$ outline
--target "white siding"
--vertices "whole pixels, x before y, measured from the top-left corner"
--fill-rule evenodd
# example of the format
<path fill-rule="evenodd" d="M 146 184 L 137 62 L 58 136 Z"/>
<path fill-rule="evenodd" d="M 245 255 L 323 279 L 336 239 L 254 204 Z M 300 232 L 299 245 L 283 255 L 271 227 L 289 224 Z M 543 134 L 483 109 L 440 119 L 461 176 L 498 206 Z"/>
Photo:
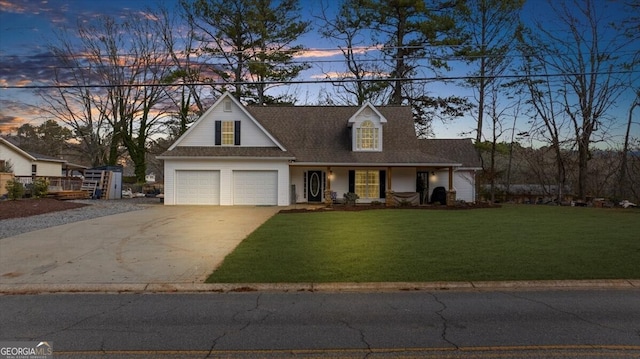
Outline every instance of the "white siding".
<path fill-rule="evenodd" d="M 15 176 L 32 176 L 32 164 L 36 164 L 36 176 L 53 177 L 58 177 L 62 176 L 62 162 L 37 161 L 33 162 L 31 159 L 16 151 L 3 143 L 0 143 L 0 159 L 11 163 L 13 170 Z"/>
<path fill-rule="evenodd" d="M 469 170 L 462 170 L 454 172 L 454 186 L 456 190 L 456 200 L 462 200 L 468 202 L 475 202 L 475 189 L 474 185 L 475 181 L 475 171 Z"/>
<path fill-rule="evenodd" d="M 62 176 L 62 164 L 58 162 L 46 162 L 38 161 L 34 163 L 37 165 L 37 169 L 36 176 L 54 177 L 58 177 Z"/>
<path fill-rule="evenodd" d="M 431 194 L 434 188 L 441 186 L 448 190 L 448 170 L 444 171 L 435 171 L 434 174 L 429 176 L 429 196 L 431 196 Z"/>
<path fill-rule="evenodd" d="M 16 157 L 2 158 L 6 161 L 11 161 L 11 163 L 15 176 L 32 176 L 31 167 L 31 161 L 21 156 L 14 156 Z"/>
<path fill-rule="evenodd" d="M 391 184 L 393 188 L 391 189 L 395 192 L 416 192 L 416 178 L 417 176 L 415 168 L 406 168 L 398 167 L 391 169 L 392 176 L 392 180 Z"/>
<path fill-rule="evenodd" d="M 287 162 L 282 160 L 243 161 L 239 160 L 234 161 L 214 160 L 185 160 L 167 159 L 164 164 L 165 174 L 164 178 L 165 182 L 165 196 L 164 203 L 167 205 L 176 205 L 176 190 L 175 173 L 179 170 L 215 170 L 220 172 L 220 205 L 233 205 L 234 201 L 233 194 L 233 171 L 247 170 L 250 171 L 275 171 L 278 173 L 277 178 L 277 203 L 280 207 L 289 205 L 289 167 Z"/>
<path fill-rule="evenodd" d="M 7 146 L 4 143 L 0 142 L 0 159 L 10 162 L 12 166 L 14 174 L 17 176 L 31 176 L 31 161 Z M 59 174 L 56 176 L 60 176 Z"/>
<path fill-rule="evenodd" d="M 291 195 L 296 197 L 291 198 L 291 203 L 302 203 L 306 202 L 305 194 L 303 193 L 304 185 L 303 181 L 304 179 L 304 174 L 305 168 L 297 167 L 290 167 L 290 185 L 295 187 L 295 192 Z M 292 191 L 292 188 L 289 189 Z"/>
<path fill-rule="evenodd" d="M 475 187 L 474 189 L 475 173 L 473 170 L 461 170 L 457 171 L 454 171 L 453 185 L 456 192 L 456 200 L 463 200 L 467 202 L 475 202 Z M 448 190 L 449 177 L 448 170 L 434 172 L 435 175 L 430 176 L 429 185 L 429 196 L 431 196 L 434 188 L 441 186 Z"/>
<path fill-rule="evenodd" d="M 215 146 L 215 121 L 241 121 L 241 146 L 264 147 L 272 147 L 276 145 L 243 111 L 232 102 L 231 105 L 231 112 L 223 111 L 224 101 L 217 106 L 209 111 L 192 126 L 198 126 L 190 131 L 181 139 L 180 146 Z"/>
<path fill-rule="evenodd" d="M 350 168 L 332 168 L 333 176 L 331 183 L 331 188 L 333 192 L 336 192 L 336 197 L 341 200 L 344 199 L 344 194 L 348 192 L 349 188 L 349 177 L 348 173 Z"/>

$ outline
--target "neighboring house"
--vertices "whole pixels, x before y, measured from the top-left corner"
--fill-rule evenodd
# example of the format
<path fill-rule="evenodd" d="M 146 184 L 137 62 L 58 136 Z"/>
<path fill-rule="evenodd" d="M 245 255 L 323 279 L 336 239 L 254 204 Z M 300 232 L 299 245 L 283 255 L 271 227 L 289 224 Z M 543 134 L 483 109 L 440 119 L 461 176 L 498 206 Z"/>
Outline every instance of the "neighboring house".
<path fill-rule="evenodd" d="M 87 167 L 70 163 L 64 160 L 23 150 L 11 142 L 1 137 L 0 138 L 0 165 L 10 164 L 15 179 L 24 184 L 31 184 L 34 178 L 45 178 L 49 180 L 49 191 L 68 189 L 74 189 L 75 182 L 68 179 L 74 171 L 84 171 Z M 6 193 L 4 185 L 0 187 L 0 195 Z"/>
<path fill-rule="evenodd" d="M 62 176 L 63 170 L 63 166 L 67 161 L 25 151 L 5 139 L 0 137 L 0 161 L 6 163 L 10 163 L 12 167 L 15 177 L 58 177 Z"/>
<path fill-rule="evenodd" d="M 475 202 L 475 172 L 480 169 L 480 160 L 471 140 L 420 140 L 416 137 L 411 109 L 405 106 L 375 107 L 369 104 L 358 107 L 334 106 L 244 106 L 229 94 L 225 94 L 208 110 L 164 153 L 157 158 L 164 160 L 164 203 L 168 205 L 194 204 L 209 205 L 274 205 L 285 206 L 294 203 L 319 203 L 343 199 L 344 193 L 353 192 L 359 195 L 359 203 L 400 201 L 405 198 L 415 201 L 422 192 L 423 203 L 429 201 L 430 191 L 439 186 L 446 187 L 451 204 L 455 199 Z"/>

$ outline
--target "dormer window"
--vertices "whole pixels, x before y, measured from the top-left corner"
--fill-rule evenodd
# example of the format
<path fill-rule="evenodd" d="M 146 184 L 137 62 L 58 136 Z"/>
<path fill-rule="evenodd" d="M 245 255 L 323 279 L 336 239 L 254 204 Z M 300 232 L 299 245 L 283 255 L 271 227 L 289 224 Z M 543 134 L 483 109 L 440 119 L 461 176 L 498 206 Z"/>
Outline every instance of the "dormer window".
<path fill-rule="evenodd" d="M 366 120 L 361 123 L 359 127 L 356 128 L 356 136 L 357 148 L 360 150 L 377 150 L 379 147 L 379 129 L 374 125 L 372 121 Z"/>
<path fill-rule="evenodd" d="M 371 152 L 379 152 L 383 151 L 383 132 L 384 124 L 387 123 L 387 119 L 371 105 L 367 103 L 353 115 L 349 118 L 348 123 L 352 147 L 352 151 Z"/>

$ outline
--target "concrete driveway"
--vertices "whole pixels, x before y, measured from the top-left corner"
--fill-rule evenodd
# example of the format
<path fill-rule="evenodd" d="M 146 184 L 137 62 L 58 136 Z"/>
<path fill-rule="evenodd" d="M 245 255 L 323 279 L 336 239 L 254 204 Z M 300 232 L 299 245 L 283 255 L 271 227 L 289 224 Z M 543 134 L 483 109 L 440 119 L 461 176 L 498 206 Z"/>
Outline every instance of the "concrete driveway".
<path fill-rule="evenodd" d="M 150 206 L 145 209 L 77 222 L 0 239 L 0 284 L 68 284 L 185 283 L 201 283 L 244 238 L 281 209 L 277 207 L 160 206 Z"/>

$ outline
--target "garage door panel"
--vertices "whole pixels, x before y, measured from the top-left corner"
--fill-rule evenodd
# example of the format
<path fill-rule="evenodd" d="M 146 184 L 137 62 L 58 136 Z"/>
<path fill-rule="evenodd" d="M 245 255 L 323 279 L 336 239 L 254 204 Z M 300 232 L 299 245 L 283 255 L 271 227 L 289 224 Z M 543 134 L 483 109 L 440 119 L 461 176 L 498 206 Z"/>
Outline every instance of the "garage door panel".
<path fill-rule="evenodd" d="M 234 199 L 234 204 L 239 205 L 277 205 L 278 171 L 233 171 L 234 185 L 233 189 Z"/>
<path fill-rule="evenodd" d="M 191 205 L 220 205 L 220 172 L 212 170 L 178 170 L 176 173 L 176 204 Z"/>

